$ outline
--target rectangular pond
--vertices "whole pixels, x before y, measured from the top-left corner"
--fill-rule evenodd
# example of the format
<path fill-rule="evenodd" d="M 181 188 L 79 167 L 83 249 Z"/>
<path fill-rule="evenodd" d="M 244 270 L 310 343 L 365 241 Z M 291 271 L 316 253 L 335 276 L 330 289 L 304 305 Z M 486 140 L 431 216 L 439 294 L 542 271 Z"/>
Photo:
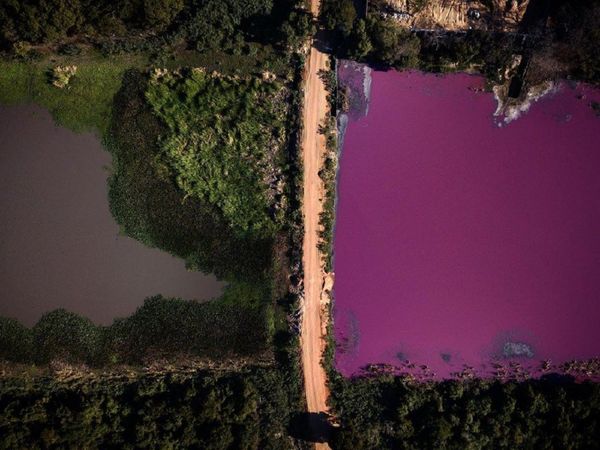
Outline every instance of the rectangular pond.
<path fill-rule="evenodd" d="M 473 376 L 523 377 L 553 371 L 582 374 L 599 363 L 589 360 L 600 356 L 600 118 L 590 106 L 600 93 L 586 86 L 563 83 L 509 125 L 492 116 L 496 107 L 493 95 L 483 91 L 483 79 L 463 74 L 440 76 L 415 72 L 379 72 L 340 64 L 341 81 L 353 86 L 347 102 L 352 111 L 345 132 L 340 166 L 334 250 L 336 366 L 345 375 L 359 374 L 367 364 L 391 364 L 396 372 L 409 373 L 422 379 Z M 363 115 L 369 93 L 368 114 Z M 588 362 L 563 364 L 572 360 Z"/>

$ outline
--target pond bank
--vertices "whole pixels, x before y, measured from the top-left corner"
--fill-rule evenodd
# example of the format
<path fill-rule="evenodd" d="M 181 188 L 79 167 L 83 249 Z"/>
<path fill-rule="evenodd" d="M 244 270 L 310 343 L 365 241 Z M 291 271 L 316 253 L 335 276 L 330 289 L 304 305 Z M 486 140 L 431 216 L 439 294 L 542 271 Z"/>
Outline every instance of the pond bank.
<path fill-rule="evenodd" d="M 31 105 L 0 107 L 0 166 L 2 185 L 0 199 L 3 215 L 0 225 L 1 247 L 0 280 L 4 288 L 0 308 L 0 315 L 17 318 L 28 326 L 34 324 L 44 312 L 61 307 L 87 317 L 100 324 L 109 324 L 114 318 L 130 315 L 149 296 L 158 294 L 189 299 L 208 299 L 220 295 L 223 286 L 214 276 L 185 270 L 183 261 L 157 249 L 149 248 L 134 240 L 119 234 L 119 229 L 109 211 L 106 181 L 110 173 L 110 156 L 102 147 L 97 137 L 90 133 L 78 134 L 56 126 L 47 110 Z"/>

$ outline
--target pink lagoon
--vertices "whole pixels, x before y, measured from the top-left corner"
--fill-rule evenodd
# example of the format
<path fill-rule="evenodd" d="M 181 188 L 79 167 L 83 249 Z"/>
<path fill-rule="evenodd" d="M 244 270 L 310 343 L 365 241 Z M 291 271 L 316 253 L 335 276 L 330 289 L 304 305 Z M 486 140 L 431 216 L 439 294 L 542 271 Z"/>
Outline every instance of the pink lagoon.
<path fill-rule="evenodd" d="M 520 118 L 509 123 L 493 116 L 497 104 L 492 94 L 482 91 L 483 79 L 463 74 L 438 76 L 416 72 L 371 72 L 369 114 L 351 116 L 345 131 L 340 163 L 334 251 L 336 366 L 345 376 L 356 375 L 368 364 L 389 364 L 397 370 L 436 380 L 465 375 L 501 377 L 508 368 L 518 375 L 570 370 L 569 360 L 587 361 L 600 355 L 600 119 L 589 105 L 600 99 L 600 93 L 582 85 L 559 84 L 554 91 L 533 104 Z"/>

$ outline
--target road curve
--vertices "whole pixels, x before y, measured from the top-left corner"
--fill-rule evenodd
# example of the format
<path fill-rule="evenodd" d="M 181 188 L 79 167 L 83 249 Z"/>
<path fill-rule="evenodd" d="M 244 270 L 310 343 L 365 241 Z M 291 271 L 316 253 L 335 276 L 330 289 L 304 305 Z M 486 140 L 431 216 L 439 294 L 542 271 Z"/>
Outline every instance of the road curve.
<path fill-rule="evenodd" d="M 301 334 L 302 362 L 308 413 L 328 412 L 327 401 L 329 393 L 326 380 L 326 374 L 321 362 L 324 349 L 328 314 L 326 301 L 322 301 L 322 295 L 324 279 L 323 259 L 318 247 L 319 240 L 320 220 L 324 196 L 324 187 L 318 173 L 323 163 L 326 149 L 324 136 L 319 133 L 319 125 L 325 120 L 327 112 L 327 93 L 317 71 L 327 68 L 327 56 L 318 50 L 312 45 L 305 69 L 304 89 L 303 132 L 302 136 L 303 168 L 303 207 L 304 225 L 303 260 L 305 298 L 303 304 L 303 316 Z M 311 12 L 318 17 L 319 0 L 311 0 Z M 316 444 L 316 449 L 329 449 L 328 444 Z"/>

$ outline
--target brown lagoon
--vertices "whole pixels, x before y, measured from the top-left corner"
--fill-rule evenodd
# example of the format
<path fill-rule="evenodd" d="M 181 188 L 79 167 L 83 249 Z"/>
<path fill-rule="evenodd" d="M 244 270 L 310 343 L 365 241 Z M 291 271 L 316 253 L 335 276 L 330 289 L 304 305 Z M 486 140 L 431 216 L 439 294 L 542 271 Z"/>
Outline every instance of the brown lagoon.
<path fill-rule="evenodd" d="M 468 371 L 476 376 L 504 375 L 506 366 L 519 374 L 560 371 L 558 366 L 570 360 L 587 360 L 600 356 L 600 119 L 590 106 L 600 93 L 586 86 L 563 83 L 510 124 L 492 116 L 496 108 L 493 95 L 482 91 L 483 79 L 462 74 L 441 77 L 414 72 L 372 72 L 368 115 L 351 115 L 345 134 L 340 168 L 335 243 L 335 333 L 338 344 L 336 364 L 344 375 L 358 374 L 366 364 L 385 363 L 423 378 L 448 378 Z M 342 79 L 356 77 L 356 71 L 342 72 Z M 368 94 L 368 82 L 357 86 Z"/>
<path fill-rule="evenodd" d="M 0 220 L 0 315 L 16 318 L 28 325 L 35 323 L 43 313 L 56 308 L 63 308 L 81 314 L 100 324 L 108 324 L 115 318 L 129 315 L 149 296 L 158 294 L 189 299 L 207 299 L 220 294 L 223 285 L 212 276 L 187 271 L 183 261 L 157 249 L 148 248 L 134 240 L 119 234 L 119 229 L 109 211 L 107 195 L 107 182 L 111 160 L 110 155 L 101 147 L 98 137 L 92 134 L 77 134 L 55 125 L 49 113 L 40 107 L 28 105 L 13 107 L 0 107 L 0 206 L 2 213 Z"/>

